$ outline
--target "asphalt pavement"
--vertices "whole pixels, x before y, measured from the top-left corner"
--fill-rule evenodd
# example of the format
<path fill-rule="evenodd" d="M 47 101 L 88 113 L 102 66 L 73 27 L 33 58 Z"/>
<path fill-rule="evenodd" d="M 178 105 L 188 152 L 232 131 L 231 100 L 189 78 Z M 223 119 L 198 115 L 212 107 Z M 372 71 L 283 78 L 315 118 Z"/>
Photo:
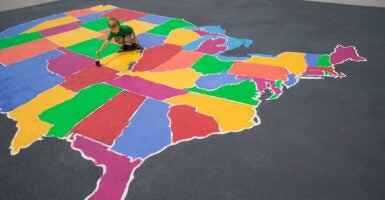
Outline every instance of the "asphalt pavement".
<path fill-rule="evenodd" d="M 249 53 L 277 54 L 288 51 L 315 53 L 330 53 L 337 44 L 356 46 L 361 56 L 369 60 L 361 63 L 348 62 L 338 66 L 337 70 L 345 73 L 347 77 L 343 79 L 303 80 L 293 88 L 286 90 L 279 100 L 262 103 L 257 109 L 262 125 L 239 133 L 212 136 L 206 139 L 187 142 L 174 146 L 147 160 L 135 173 L 135 177 L 128 192 L 127 199 L 296 199 L 350 199 L 385 199 L 385 89 L 385 58 L 385 8 L 304 1 L 269 0 L 239 1 L 211 0 L 190 0 L 182 1 L 170 0 L 92 1 L 80 0 L 76 1 L 56 1 L 0 12 L 0 30 L 52 14 L 103 4 L 113 4 L 119 7 L 176 18 L 183 18 L 199 26 L 221 25 L 229 36 L 252 39 L 254 43 L 249 49 L 238 49 L 227 54 L 240 56 Z M 36 143 L 16 156 L 10 156 L 9 149 L 10 142 L 16 131 L 15 123 L 2 114 L 0 120 L 0 199 L 82 199 L 92 192 L 102 171 L 90 161 L 83 160 L 78 152 L 71 150 L 69 144 L 64 141 L 48 138 Z"/>

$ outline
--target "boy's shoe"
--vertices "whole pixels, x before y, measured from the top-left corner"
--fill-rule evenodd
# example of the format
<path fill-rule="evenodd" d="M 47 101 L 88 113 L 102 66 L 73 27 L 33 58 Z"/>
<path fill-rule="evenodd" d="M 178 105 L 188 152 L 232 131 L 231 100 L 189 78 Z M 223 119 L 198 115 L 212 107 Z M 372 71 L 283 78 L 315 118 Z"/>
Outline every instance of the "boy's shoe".
<path fill-rule="evenodd" d="M 142 47 L 138 44 L 134 43 L 133 45 L 132 43 L 132 46 L 134 49 L 141 50 L 142 52 L 143 48 L 144 47 Z"/>
<path fill-rule="evenodd" d="M 133 43 L 132 46 L 133 47 L 136 49 L 141 49 L 141 46 L 139 44 Z"/>
<path fill-rule="evenodd" d="M 127 50 L 129 47 L 128 46 L 124 44 L 125 45 L 122 45 L 118 51 L 118 52 L 122 52 Z"/>
<path fill-rule="evenodd" d="M 129 45 L 125 44 L 123 45 L 122 45 L 120 49 L 119 48 L 118 52 L 128 51 L 135 50 L 140 50 L 142 53 L 143 49 L 140 45 L 136 44 L 133 44 Z"/>

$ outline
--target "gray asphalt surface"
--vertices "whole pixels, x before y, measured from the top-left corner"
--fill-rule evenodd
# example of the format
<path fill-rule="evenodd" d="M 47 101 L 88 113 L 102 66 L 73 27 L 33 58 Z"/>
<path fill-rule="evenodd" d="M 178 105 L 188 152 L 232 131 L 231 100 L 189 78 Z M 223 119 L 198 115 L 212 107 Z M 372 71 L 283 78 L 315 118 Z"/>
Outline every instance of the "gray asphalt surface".
<path fill-rule="evenodd" d="M 249 49 L 240 49 L 229 53 L 233 55 L 244 55 L 248 53 L 259 53 L 276 54 L 287 51 L 315 53 L 330 53 L 337 44 L 358 46 L 359 54 L 367 58 L 369 62 L 357 63 L 349 62 L 339 66 L 338 70 L 348 75 L 346 79 L 303 80 L 296 86 L 286 91 L 279 100 L 262 103 L 258 109 L 262 125 L 239 133 L 211 137 L 184 143 L 172 147 L 146 161 L 135 173 L 135 178 L 131 185 L 126 199 L 314 199 L 385 199 L 385 89 L 384 50 L 385 44 L 385 9 L 381 8 L 296 1 L 275 0 L 235 1 L 216 0 L 156 1 L 145 0 L 131 1 L 82 1 L 60 1 L 0 13 L 0 30 L 28 21 L 53 14 L 100 4 L 113 4 L 120 7 L 177 18 L 184 18 L 199 26 L 212 25 L 222 25 L 230 36 L 253 39 L 254 43 Z M 92 192 L 102 171 L 90 162 L 82 159 L 79 153 L 71 150 L 68 143 L 50 138 L 37 142 L 16 156 L 10 156 L 8 148 L 16 129 L 14 122 L 0 115 L 0 199 L 82 199 Z"/>

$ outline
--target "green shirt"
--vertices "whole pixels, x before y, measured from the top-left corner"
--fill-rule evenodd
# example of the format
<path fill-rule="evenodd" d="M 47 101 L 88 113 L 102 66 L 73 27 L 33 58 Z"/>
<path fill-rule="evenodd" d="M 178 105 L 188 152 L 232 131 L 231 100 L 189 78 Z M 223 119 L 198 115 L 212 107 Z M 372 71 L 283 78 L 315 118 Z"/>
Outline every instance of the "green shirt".
<path fill-rule="evenodd" d="M 119 36 L 123 36 L 130 35 L 132 32 L 133 34 L 133 28 L 129 26 L 124 25 L 120 25 L 120 28 L 118 33 L 116 34 L 111 31 L 109 33 L 107 39 L 108 40 L 110 41 L 112 38 L 115 38 Z"/>

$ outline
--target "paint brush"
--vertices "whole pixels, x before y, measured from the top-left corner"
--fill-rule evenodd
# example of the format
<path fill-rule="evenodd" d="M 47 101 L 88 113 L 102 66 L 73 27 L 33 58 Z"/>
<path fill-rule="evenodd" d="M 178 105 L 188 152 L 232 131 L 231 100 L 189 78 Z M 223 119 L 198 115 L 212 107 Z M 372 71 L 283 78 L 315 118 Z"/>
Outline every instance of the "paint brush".
<path fill-rule="evenodd" d="M 98 67 L 100 67 L 101 66 L 100 61 L 98 57 L 98 56 L 97 54 L 95 61 L 95 65 Z"/>

